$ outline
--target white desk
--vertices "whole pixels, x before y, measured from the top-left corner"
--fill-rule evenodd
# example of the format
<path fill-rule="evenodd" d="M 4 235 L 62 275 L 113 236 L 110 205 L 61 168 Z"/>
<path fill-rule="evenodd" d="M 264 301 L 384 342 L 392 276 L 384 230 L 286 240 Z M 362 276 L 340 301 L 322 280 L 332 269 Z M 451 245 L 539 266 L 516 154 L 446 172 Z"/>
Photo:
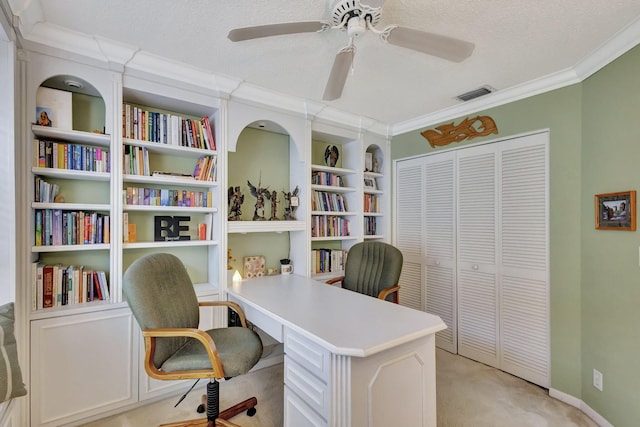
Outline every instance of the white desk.
<path fill-rule="evenodd" d="M 285 371 L 284 425 L 291 427 L 318 426 L 345 427 L 376 426 L 436 426 L 435 366 L 435 333 L 447 327 L 439 317 L 314 281 L 305 277 L 294 275 L 277 275 L 235 283 L 227 289 L 228 298 L 242 305 L 249 320 L 285 345 Z"/>

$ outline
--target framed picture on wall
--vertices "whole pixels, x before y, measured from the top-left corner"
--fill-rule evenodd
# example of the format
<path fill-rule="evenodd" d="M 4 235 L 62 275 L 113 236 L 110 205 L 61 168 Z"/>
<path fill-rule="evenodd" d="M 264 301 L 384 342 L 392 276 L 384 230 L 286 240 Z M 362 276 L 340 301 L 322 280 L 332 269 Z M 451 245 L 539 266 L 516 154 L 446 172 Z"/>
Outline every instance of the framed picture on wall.
<path fill-rule="evenodd" d="M 602 230 L 611 230 L 632 231 L 636 231 L 636 191 L 626 191 L 624 192 L 608 193 L 595 195 L 595 213 L 596 217 L 595 228 Z"/>

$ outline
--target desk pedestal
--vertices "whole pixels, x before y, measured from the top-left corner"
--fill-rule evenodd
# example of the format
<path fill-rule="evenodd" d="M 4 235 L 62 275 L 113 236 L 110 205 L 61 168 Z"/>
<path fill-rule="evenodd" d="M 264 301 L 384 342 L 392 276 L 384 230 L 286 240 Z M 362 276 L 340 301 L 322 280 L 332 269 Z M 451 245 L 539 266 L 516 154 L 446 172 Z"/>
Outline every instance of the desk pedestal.
<path fill-rule="evenodd" d="M 315 343 L 292 331 L 285 329 L 285 378 L 284 425 L 293 427 L 312 426 L 346 427 L 351 426 L 436 426 L 434 335 L 430 335 L 367 357 L 356 357 L 331 354 Z"/>

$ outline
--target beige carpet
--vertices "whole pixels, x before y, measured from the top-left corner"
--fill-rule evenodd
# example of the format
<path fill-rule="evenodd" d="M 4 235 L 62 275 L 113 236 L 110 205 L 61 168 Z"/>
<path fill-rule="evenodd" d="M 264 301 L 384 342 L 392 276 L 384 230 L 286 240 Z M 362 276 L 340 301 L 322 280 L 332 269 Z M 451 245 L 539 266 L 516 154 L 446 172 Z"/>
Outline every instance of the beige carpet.
<path fill-rule="evenodd" d="M 579 410 L 549 396 L 547 390 L 501 371 L 459 356 L 438 349 L 436 353 L 437 373 L 437 415 L 439 427 L 574 427 L 597 427 L 596 423 Z"/>
<path fill-rule="evenodd" d="M 598 427 L 593 421 L 577 409 L 550 397 L 546 390 L 508 374 L 459 356 L 437 350 L 437 405 L 438 427 Z M 283 365 L 279 364 L 220 384 L 221 409 L 253 395 L 258 398 L 257 414 L 251 418 L 243 414 L 235 417 L 232 421 L 244 427 L 278 427 L 282 425 L 283 389 Z M 202 394 L 194 390 L 177 408 L 173 408 L 177 398 L 164 400 L 86 425 L 94 427 L 129 427 L 154 426 L 168 422 L 199 417 L 195 410 Z"/>

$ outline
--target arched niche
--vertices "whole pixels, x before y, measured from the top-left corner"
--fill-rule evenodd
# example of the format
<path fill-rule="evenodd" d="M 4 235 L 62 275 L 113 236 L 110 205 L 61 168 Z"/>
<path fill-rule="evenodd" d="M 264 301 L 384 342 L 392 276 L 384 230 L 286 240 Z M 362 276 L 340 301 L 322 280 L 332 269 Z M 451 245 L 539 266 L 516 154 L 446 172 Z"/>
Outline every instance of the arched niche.
<path fill-rule="evenodd" d="M 369 144 L 365 151 L 365 172 L 382 173 L 384 169 L 385 165 L 384 151 L 383 148 L 376 144 Z"/>
<path fill-rule="evenodd" d="M 242 130 L 234 141 L 234 150 L 228 153 L 227 181 L 229 186 L 234 188 L 238 187 L 245 197 L 240 220 L 245 221 L 268 220 L 275 221 L 284 220 L 284 206 L 283 193 L 293 190 L 296 185 L 301 187 L 303 176 L 295 173 L 295 164 L 300 163 L 291 161 L 300 157 L 296 145 L 291 143 L 290 135 L 279 124 L 266 120 L 260 120 L 248 124 Z M 251 191 L 258 188 L 264 189 L 276 197 L 266 198 L 262 209 L 256 207 L 257 198 Z"/>
<path fill-rule="evenodd" d="M 300 162 L 304 162 L 306 155 L 306 150 L 309 143 L 310 133 L 307 127 L 307 121 L 305 118 L 282 113 L 276 111 L 266 110 L 238 103 L 230 102 L 228 112 L 228 132 L 227 136 L 228 146 L 228 151 L 235 152 L 238 139 L 241 133 L 245 128 L 255 126 L 260 123 L 265 123 L 273 130 L 289 136 L 291 146 L 295 148 L 296 160 Z"/>
<path fill-rule="evenodd" d="M 27 85 L 28 89 L 26 98 L 29 117 L 35 117 L 31 121 L 35 123 L 35 119 L 37 92 L 39 87 L 46 87 L 71 93 L 76 108 L 72 108 L 73 120 L 73 130 L 98 131 L 113 135 L 113 128 L 117 112 L 121 111 L 121 105 L 114 106 L 116 89 L 114 83 L 121 80 L 121 76 L 117 73 L 107 70 L 32 53 L 30 58 L 31 66 L 27 68 L 27 78 L 31 84 Z M 87 120 L 91 115 L 92 119 Z"/>
<path fill-rule="evenodd" d="M 38 120 L 50 111 L 51 115 L 52 127 L 90 132 L 105 133 L 105 124 L 106 112 L 104 99 L 96 88 L 90 82 L 73 75 L 58 75 L 47 78 L 36 91 L 36 120 Z"/>

